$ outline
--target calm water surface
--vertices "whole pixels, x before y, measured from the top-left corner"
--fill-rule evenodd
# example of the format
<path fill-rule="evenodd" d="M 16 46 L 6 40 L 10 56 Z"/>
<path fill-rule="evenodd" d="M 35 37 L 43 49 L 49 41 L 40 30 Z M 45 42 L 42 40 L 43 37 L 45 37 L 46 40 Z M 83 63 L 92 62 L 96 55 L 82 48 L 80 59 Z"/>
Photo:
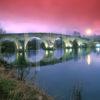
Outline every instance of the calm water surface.
<path fill-rule="evenodd" d="M 80 90 L 82 96 L 82 100 L 100 100 L 100 57 L 100 48 L 95 48 L 94 50 L 86 49 L 80 49 L 76 50 L 68 49 L 64 50 L 62 49 L 58 49 L 54 51 L 46 51 L 42 50 L 34 51 L 29 51 L 21 53 L 1 53 L 1 58 L 11 64 L 16 65 L 15 67 L 16 69 L 16 74 L 19 79 L 24 80 L 31 84 L 35 83 L 36 85 L 42 89 L 48 94 L 54 97 L 55 99 L 56 100 L 70 100 L 71 95 L 72 95 L 75 88 L 76 88 L 79 90 Z"/>

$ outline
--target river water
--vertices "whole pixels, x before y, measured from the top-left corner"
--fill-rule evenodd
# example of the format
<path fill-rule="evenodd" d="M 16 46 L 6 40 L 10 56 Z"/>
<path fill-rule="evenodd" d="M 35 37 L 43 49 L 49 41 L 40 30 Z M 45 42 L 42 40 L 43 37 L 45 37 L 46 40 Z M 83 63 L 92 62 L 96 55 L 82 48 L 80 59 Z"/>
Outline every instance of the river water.
<path fill-rule="evenodd" d="M 5 53 L 1 53 L 1 58 L 14 66 L 16 70 L 16 76 L 21 80 L 26 80 L 29 84 L 33 84 L 35 83 L 39 88 L 44 90 L 47 94 L 55 98 L 55 100 L 71 100 L 71 99 L 75 93 L 74 92 L 78 90 L 79 92 L 80 90 L 80 95 L 82 99 L 83 100 L 100 100 L 100 57 L 100 48 L 95 48 L 92 50 L 89 48 L 85 49 L 80 49 L 76 50 L 68 49 L 62 50 L 64 49 L 57 49 L 54 51 L 45 51 L 41 49 L 42 50 L 34 51 L 30 51 L 18 53 L 11 53 L 7 52 Z"/>

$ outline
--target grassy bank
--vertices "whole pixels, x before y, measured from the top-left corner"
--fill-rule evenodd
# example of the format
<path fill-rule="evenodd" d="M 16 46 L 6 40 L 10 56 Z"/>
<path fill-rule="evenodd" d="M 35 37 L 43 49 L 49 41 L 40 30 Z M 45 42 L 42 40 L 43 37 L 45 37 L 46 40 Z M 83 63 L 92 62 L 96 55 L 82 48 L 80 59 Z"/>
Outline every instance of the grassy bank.
<path fill-rule="evenodd" d="M 14 69 L 13 71 L 9 70 L 11 71 L 6 70 L 2 64 L 0 64 L 0 100 L 53 100 L 51 97 L 47 96 L 44 92 L 40 90 L 34 85 L 31 86 L 22 81 L 17 80 L 15 76 L 14 75 Z"/>

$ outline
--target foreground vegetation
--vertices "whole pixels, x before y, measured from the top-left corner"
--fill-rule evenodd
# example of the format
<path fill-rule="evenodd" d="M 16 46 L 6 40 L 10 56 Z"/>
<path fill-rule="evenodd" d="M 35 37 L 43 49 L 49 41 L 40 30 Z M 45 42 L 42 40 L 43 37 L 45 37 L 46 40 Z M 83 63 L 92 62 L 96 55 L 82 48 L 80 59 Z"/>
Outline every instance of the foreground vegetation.
<path fill-rule="evenodd" d="M 22 81 L 17 80 L 15 76 L 14 75 L 14 71 L 9 71 L 4 68 L 2 64 L 0 64 L 0 100 L 52 100 L 52 98 L 48 96 L 43 92 L 41 91 L 34 85 L 31 86 L 26 83 Z"/>

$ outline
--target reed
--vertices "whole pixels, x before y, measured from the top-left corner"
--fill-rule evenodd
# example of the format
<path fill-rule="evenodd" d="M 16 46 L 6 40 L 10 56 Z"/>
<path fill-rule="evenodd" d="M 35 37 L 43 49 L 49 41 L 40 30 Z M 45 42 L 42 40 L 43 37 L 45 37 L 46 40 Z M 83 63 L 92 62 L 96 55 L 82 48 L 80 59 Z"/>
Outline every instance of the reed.
<path fill-rule="evenodd" d="M 0 64 L 0 100 L 53 100 L 53 98 L 52 98 L 42 91 L 34 85 L 30 85 L 24 82 L 25 81 L 20 81 L 15 78 L 14 74 L 14 70 L 11 70 L 9 71 L 4 68 L 3 65 Z"/>

